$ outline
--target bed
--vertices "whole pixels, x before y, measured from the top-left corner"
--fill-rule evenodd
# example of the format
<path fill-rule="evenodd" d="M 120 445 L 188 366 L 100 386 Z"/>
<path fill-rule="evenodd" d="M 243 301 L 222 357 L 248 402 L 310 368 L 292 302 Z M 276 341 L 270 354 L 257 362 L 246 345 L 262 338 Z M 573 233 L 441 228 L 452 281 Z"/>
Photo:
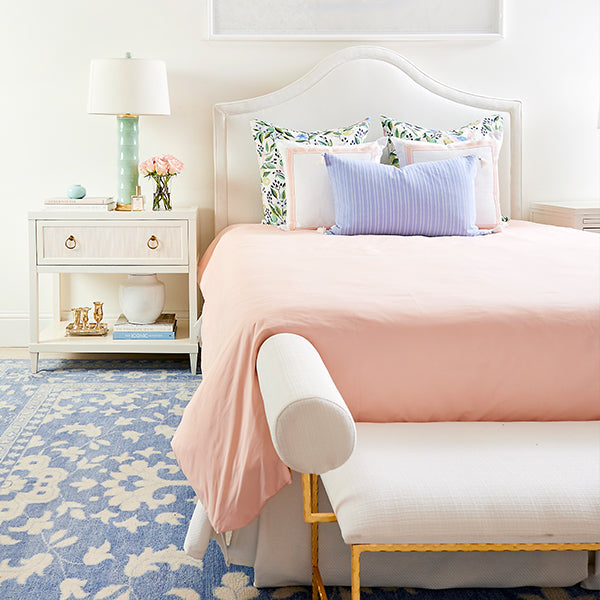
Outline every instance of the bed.
<path fill-rule="evenodd" d="M 185 543 L 189 553 L 200 558 L 210 536 L 217 538 L 231 562 L 254 566 L 257 587 L 310 583 L 309 529 L 303 524 L 299 483 L 278 458 L 270 441 L 256 379 L 255 362 L 260 343 L 276 332 L 300 333 L 315 345 L 357 421 L 459 421 L 600 420 L 600 316 L 598 276 L 599 236 L 525 222 L 528 211 L 521 198 L 521 102 L 479 96 L 455 90 L 428 77 L 399 55 L 383 48 L 355 47 L 334 54 L 301 79 L 277 92 L 253 99 L 215 106 L 215 240 L 199 265 L 199 278 L 205 301 L 202 326 L 202 384 L 189 405 L 172 443 L 177 459 L 200 498 Z M 457 132 L 458 125 L 503 119 L 503 139 L 478 163 L 494 164 L 494 208 L 476 228 L 489 235 L 457 236 L 324 235 L 322 229 L 295 227 L 302 219 L 299 187 L 295 188 L 297 223 L 288 215 L 283 223 L 277 190 L 265 209 L 250 122 L 272 123 L 299 131 L 327 131 L 353 122 L 343 130 L 344 142 L 363 133 L 364 117 L 371 117 L 368 136 L 360 141 L 372 151 L 387 124 L 379 115 L 401 115 L 403 122 L 425 124 L 428 130 Z M 391 556 L 364 567 L 363 584 L 383 586 L 448 587 L 582 584 L 600 588 L 600 574 L 586 552 L 462 556 Z M 334 527 L 322 532 L 323 553 L 332 557 L 322 575 L 327 584 L 348 584 L 347 551 Z M 446 149 L 447 143 L 425 148 L 425 171 L 433 152 Z M 471 157 L 463 155 L 452 160 L 465 164 Z M 500 214 L 511 220 L 501 225 Z"/>

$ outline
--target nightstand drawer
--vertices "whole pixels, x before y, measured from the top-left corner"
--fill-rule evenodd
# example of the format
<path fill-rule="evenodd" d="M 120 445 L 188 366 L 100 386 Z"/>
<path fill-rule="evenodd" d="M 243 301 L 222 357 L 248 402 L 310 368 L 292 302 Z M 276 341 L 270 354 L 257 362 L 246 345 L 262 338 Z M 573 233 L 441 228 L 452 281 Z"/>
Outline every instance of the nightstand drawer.
<path fill-rule="evenodd" d="M 151 220 L 111 221 L 74 221 L 45 221 L 40 219 L 37 223 L 37 265 L 185 265 L 188 261 L 188 222 L 176 220 L 156 222 Z"/>

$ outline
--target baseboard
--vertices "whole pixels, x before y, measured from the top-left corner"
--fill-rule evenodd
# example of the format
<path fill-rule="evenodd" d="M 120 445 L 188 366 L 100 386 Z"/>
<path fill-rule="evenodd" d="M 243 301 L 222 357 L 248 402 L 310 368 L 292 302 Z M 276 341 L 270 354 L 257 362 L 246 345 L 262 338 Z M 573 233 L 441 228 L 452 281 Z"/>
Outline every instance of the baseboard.
<path fill-rule="evenodd" d="M 29 313 L 0 313 L 0 347 L 27 347 L 29 343 Z M 49 325 L 51 321 L 51 314 L 46 315 L 40 315 L 40 327 L 42 328 Z"/>

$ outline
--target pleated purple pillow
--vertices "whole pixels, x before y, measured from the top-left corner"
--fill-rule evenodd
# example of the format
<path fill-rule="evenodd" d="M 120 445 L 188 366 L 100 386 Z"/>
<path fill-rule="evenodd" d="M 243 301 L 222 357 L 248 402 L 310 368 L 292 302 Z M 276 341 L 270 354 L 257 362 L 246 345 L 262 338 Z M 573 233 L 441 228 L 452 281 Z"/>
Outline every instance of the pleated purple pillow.
<path fill-rule="evenodd" d="M 386 235 L 460 236 L 474 236 L 482 233 L 475 224 L 476 216 L 474 182 L 478 167 L 478 157 L 471 155 L 409 165 L 400 169 L 387 165 L 358 161 L 330 154 L 324 154 L 334 199 L 336 223 L 327 233 L 339 235 L 380 234 Z"/>

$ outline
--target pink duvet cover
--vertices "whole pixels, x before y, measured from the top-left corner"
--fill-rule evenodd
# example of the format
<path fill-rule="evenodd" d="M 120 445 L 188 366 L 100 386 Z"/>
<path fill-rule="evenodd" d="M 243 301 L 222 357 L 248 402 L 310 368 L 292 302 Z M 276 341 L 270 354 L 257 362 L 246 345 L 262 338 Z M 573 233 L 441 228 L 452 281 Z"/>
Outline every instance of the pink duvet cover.
<path fill-rule="evenodd" d="M 290 480 L 289 471 L 277 457 L 269 435 L 254 367 L 260 343 L 277 332 L 293 332 L 308 338 L 315 346 L 357 421 L 550 420 L 600 420 L 600 235 L 513 220 L 502 233 L 479 237 L 326 236 L 313 231 L 287 232 L 259 224 L 229 227 L 215 240 L 200 264 L 201 287 L 205 300 L 202 329 L 202 383 L 189 404 L 173 440 L 175 454 L 217 532 L 240 528 L 255 518 L 266 501 Z"/>

